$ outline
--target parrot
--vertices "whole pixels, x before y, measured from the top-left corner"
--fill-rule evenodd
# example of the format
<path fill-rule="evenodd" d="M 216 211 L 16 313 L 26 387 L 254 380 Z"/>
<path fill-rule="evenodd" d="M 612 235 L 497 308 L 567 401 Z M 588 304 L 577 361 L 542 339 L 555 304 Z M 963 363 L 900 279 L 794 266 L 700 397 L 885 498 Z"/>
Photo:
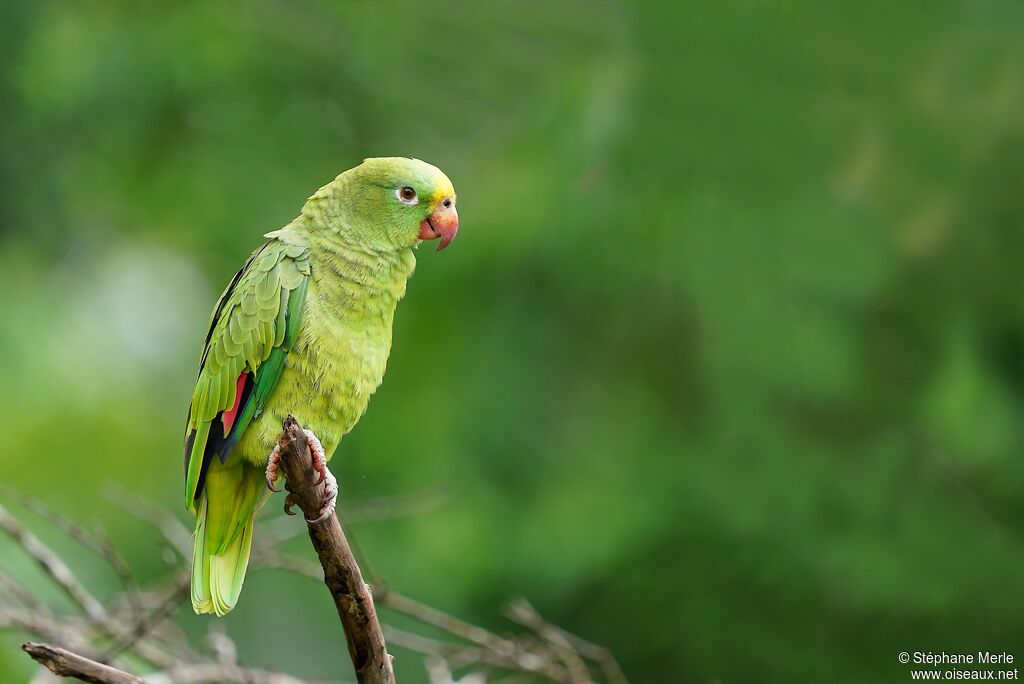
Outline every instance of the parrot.
<path fill-rule="evenodd" d="M 423 241 L 438 240 L 438 252 L 455 240 L 459 225 L 455 190 L 449 178 L 434 165 L 408 157 L 370 158 L 344 172 L 308 198 L 297 217 L 281 229 L 265 234 L 266 242 L 255 250 L 229 283 L 213 309 L 188 412 L 184 443 L 185 507 L 196 517 L 190 598 L 195 613 L 223 616 L 236 606 L 248 566 L 256 514 L 275 487 L 279 454 L 276 446 L 283 419 L 292 414 L 306 430 L 315 469 L 326 482 L 323 507 L 314 523 L 334 514 L 338 490 L 337 481 L 325 463 L 365 412 L 370 398 L 382 382 L 392 342 L 392 319 L 416 265 L 414 251 Z"/>

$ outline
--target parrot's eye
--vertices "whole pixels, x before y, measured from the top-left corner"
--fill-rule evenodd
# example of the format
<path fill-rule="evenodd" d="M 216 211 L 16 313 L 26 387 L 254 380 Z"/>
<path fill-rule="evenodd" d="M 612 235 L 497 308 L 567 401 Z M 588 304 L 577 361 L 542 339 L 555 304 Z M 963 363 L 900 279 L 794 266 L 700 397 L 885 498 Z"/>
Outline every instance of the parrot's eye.
<path fill-rule="evenodd" d="M 419 201 L 415 190 L 409 186 L 403 186 L 403 187 L 396 189 L 396 195 L 401 202 L 410 205 L 415 205 Z"/>

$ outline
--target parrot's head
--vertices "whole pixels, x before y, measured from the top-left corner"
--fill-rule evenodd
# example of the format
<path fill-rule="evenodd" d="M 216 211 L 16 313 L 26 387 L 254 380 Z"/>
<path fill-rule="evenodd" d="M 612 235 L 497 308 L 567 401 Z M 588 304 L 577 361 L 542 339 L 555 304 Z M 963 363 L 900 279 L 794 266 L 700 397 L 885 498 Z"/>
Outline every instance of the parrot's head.
<path fill-rule="evenodd" d="M 343 210 L 351 226 L 358 230 L 358 234 L 352 235 L 362 246 L 377 250 L 393 250 L 416 246 L 420 241 L 439 239 L 438 250 L 444 249 L 455 239 L 459 226 L 455 189 L 450 180 L 439 168 L 420 160 L 403 157 L 366 158 L 363 163 L 338 177 L 341 182 Z"/>

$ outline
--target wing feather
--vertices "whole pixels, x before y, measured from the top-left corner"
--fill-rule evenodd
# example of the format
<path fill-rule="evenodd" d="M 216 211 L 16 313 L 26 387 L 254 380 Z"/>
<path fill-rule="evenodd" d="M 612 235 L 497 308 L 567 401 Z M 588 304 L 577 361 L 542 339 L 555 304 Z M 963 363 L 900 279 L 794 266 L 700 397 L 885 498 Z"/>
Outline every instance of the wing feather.
<path fill-rule="evenodd" d="M 263 410 L 279 378 L 300 323 L 310 271 L 308 247 L 294 233 L 285 230 L 267 235 L 272 239 L 253 253 L 245 265 L 234 277 L 215 307 L 206 341 L 186 427 L 185 460 L 186 482 L 185 494 L 186 506 L 193 508 L 204 487 L 206 469 L 215 455 L 223 461 L 254 418 Z M 223 413 L 234 410 L 235 418 L 229 434 L 224 433 Z M 238 380 L 244 371 L 247 375 L 243 383 Z"/>

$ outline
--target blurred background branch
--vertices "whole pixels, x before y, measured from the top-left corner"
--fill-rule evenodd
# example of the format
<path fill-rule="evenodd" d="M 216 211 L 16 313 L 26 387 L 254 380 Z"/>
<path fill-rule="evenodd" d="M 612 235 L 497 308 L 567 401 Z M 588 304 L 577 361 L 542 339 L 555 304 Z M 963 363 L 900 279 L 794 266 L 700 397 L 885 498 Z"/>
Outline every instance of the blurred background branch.
<path fill-rule="evenodd" d="M 122 582 L 121 591 L 102 601 L 94 597 L 66 560 L 27 529 L 6 507 L 0 506 L 0 527 L 68 600 L 64 609 L 48 602 L 21 579 L 0 571 L 0 628 L 48 640 L 49 644 L 25 644 L 25 650 L 55 673 L 110 684 L 145 681 L 149 684 L 182 684 L 196 682 L 236 682 L 250 684 L 302 684 L 292 676 L 244 666 L 237 662 L 237 649 L 221 622 L 210 619 L 205 644 L 197 644 L 173 621 L 180 607 L 188 611 L 189 570 L 175 561 L 159 581 L 141 588 L 129 566 L 121 561 L 109 539 L 57 513 L 38 500 L 20 494 L 12 497 L 81 547 L 92 551 Z M 423 670 L 433 684 L 498 682 L 516 672 L 538 680 L 570 684 L 627 684 L 612 654 L 545 621 L 523 598 L 508 605 L 508 616 L 523 629 L 514 634 L 500 635 L 423 604 L 379 585 L 375 590 L 377 604 L 407 619 L 410 628 L 384 627 L 388 639 L 407 650 L 424 655 Z M 179 518 L 142 498 L 117 490 L 117 502 L 152 527 L 182 560 L 192 557 L 188 529 Z M 315 562 L 279 551 L 282 536 L 266 535 L 253 549 L 252 566 L 276 568 L 321 582 L 325 579 L 323 568 Z"/>
<path fill-rule="evenodd" d="M 130 674 L 84 657 L 62 648 L 46 644 L 28 642 L 22 645 L 22 649 L 34 660 L 57 676 L 68 677 L 95 684 L 144 684 L 143 680 Z"/>

